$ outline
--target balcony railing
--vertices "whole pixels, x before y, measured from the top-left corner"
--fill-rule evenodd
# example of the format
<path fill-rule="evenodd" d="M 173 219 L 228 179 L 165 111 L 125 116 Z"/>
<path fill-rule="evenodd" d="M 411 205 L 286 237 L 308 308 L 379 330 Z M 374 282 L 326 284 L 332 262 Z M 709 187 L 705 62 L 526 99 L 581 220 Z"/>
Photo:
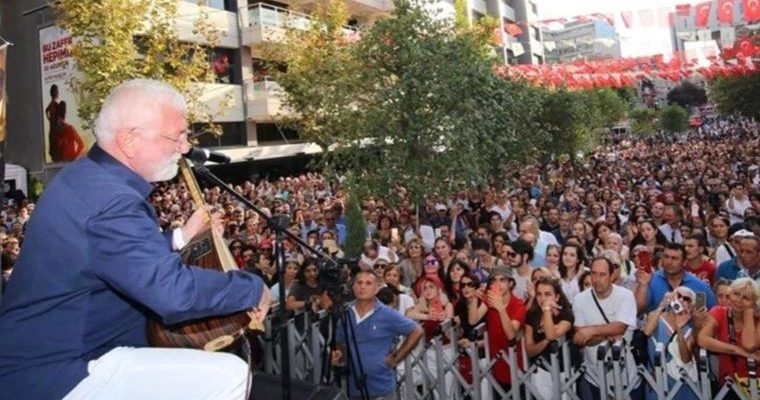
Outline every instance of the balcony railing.
<path fill-rule="evenodd" d="M 263 3 L 256 3 L 247 6 L 249 18 L 249 27 L 255 27 L 257 26 L 279 28 L 293 28 L 307 30 L 312 21 L 308 15 L 287 9 Z M 356 32 L 356 28 L 349 26 L 344 26 L 344 33 L 351 33 Z"/>
<path fill-rule="evenodd" d="M 260 93 L 264 92 L 272 94 L 273 93 L 279 93 L 282 89 L 280 85 L 270 77 L 264 77 L 258 79 L 254 81 L 249 81 L 249 86 L 252 92 L 248 93 L 254 97 L 251 98 L 255 98 L 257 92 Z"/>

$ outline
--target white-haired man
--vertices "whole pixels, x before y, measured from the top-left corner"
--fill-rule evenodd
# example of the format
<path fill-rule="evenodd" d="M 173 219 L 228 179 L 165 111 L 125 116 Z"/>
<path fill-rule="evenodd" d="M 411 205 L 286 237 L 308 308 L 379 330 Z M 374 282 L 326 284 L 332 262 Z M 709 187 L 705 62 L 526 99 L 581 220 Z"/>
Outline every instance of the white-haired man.
<path fill-rule="evenodd" d="M 131 80 L 116 87 L 106 99 L 93 127 L 97 141 L 87 155 L 59 172 L 42 196 L 28 225 L 24 246 L 0 308 L 0 383 L 5 397 L 17 399 L 150 398 L 244 399 L 248 368 L 240 359 L 229 354 L 203 352 L 199 350 L 149 348 L 146 337 L 146 319 L 153 313 L 168 324 L 246 310 L 269 301 L 269 293 L 258 276 L 240 270 L 224 273 L 183 265 L 176 250 L 205 228 L 205 210 L 197 210 L 183 227 L 163 234 L 159 231 L 154 209 L 146 199 L 152 189 L 151 182 L 173 179 L 178 170 L 177 162 L 188 149 L 185 99 L 166 83 L 148 80 Z"/>

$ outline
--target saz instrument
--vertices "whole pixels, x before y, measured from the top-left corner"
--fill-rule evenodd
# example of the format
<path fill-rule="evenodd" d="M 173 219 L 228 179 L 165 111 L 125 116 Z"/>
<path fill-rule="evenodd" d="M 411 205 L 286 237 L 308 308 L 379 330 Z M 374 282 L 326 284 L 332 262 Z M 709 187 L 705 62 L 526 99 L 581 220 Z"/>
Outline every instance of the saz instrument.
<path fill-rule="evenodd" d="M 260 321 L 252 320 L 245 310 L 228 315 L 191 320 L 171 325 L 165 325 L 156 318 L 149 319 L 147 328 L 149 342 L 155 347 L 175 347 L 203 349 L 209 351 L 217 351 L 225 348 L 233 343 L 248 330 L 255 331 L 263 331 L 263 327 Z M 224 272 L 239 269 L 229 249 L 220 233 L 213 229 L 209 229 L 200 234 L 184 247 L 181 252 L 183 263 L 200 267 Z M 205 202 L 193 173 L 186 159 L 182 158 L 179 162 L 181 178 L 185 183 L 196 205 L 205 207 Z M 206 221 L 211 221 L 208 215 Z"/>

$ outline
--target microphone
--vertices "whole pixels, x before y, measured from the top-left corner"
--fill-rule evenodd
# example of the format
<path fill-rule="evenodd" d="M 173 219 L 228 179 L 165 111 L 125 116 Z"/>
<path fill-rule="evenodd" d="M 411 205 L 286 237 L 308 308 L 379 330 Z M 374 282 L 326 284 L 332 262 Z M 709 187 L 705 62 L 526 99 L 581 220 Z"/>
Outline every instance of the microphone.
<path fill-rule="evenodd" d="M 182 155 L 197 164 L 202 164 L 208 161 L 223 164 L 227 164 L 231 162 L 230 157 L 220 152 L 210 150 L 205 148 L 199 147 L 191 147 L 189 151 Z"/>

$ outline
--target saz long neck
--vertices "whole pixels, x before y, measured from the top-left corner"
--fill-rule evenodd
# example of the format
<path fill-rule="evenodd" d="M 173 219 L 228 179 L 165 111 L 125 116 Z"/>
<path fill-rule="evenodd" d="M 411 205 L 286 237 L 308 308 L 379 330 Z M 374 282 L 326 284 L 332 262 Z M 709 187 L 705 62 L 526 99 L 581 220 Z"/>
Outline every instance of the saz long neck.
<path fill-rule="evenodd" d="M 206 204 L 196 179 L 186 159 L 183 158 L 179 161 L 181 177 L 189 191 L 192 198 L 197 207 L 206 207 Z M 238 269 L 237 265 L 222 235 L 214 229 L 211 229 L 211 237 L 219 259 L 219 263 L 225 272 Z M 206 213 L 205 222 L 209 223 L 211 220 L 210 216 Z"/>

